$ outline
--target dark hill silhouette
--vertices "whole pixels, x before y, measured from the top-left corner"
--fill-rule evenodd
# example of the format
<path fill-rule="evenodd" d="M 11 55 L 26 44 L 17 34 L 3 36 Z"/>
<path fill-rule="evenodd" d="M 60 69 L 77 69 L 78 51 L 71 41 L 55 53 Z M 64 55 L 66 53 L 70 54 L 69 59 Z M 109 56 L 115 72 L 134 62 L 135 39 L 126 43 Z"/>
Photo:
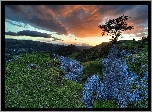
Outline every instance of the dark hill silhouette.
<path fill-rule="evenodd" d="M 58 49 L 52 52 L 53 53 L 57 54 L 61 56 L 68 56 L 75 52 L 80 52 L 80 51 L 76 46 L 71 44 L 72 45 L 65 46 Z"/>
<path fill-rule="evenodd" d="M 84 49 L 89 49 L 95 46 L 76 46 L 78 49 L 82 51 Z"/>

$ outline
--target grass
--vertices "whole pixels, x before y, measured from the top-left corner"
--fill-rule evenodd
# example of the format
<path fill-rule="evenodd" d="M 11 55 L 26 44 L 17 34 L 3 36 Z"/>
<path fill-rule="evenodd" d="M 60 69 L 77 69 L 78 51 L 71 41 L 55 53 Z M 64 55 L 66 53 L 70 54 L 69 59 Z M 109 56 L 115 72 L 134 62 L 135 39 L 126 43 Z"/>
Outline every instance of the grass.
<path fill-rule="evenodd" d="M 33 53 L 29 53 L 20 55 L 20 58 L 14 61 L 7 63 L 5 63 L 5 107 L 8 108 L 85 108 L 85 106 L 82 100 L 81 101 L 82 95 L 83 87 L 86 80 L 89 77 L 93 74 L 98 74 L 101 78 L 103 75 L 101 62 L 102 58 L 98 58 L 92 61 L 81 62 L 84 68 L 83 72 L 82 77 L 83 80 L 79 83 L 69 80 L 61 80 L 61 77 L 66 74 L 60 69 L 60 62 L 51 58 L 50 58 L 49 54 L 45 53 L 39 53 L 31 52 Z M 144 64 L 148 67 L 148 47 L 149 46 L 145 45 L 142 51 L 138 54 L 133 54 L 133 56 L 135 61 L 136 62 L 132 63 L 129 61 L 129 57 L 126 56 L 127 64 L 129 68 L 129 70 L 137 72 L 138 75 L 143 76 L 145 69 L 141 69 L 139 65 Z M 96 108 L 119 108 L 115 101 L 110 100 L 107 100 L 103 101 L 95 100 L 93 107 Z M 123 49 L 132 49 L 132 44 L 128 43 L 127 42 L 128 46 L 117 45 Z M 27 66 L 31 63 L 41 67 L 37 69 L 27 68 Z M 79 54 L 76 52 L 69 56 L 71 58 L 75 59 L 75 57 Z M 143 102 L 139 102 L 139 105 L 141 105 L 141 107 L 145 107 L 147 105 L 143 103 L 144 101 Z M 46 62 L 47 62 L 51 65 L 50 66 L 46 66 Z M 139 46 L 135 44 L 136 48 Z"/>
<path fill-rule="evenodd" d="M 112 100 L 100 101 L 102 100 L 95 100 L 94 103 L 93 107 L 96 108 L 119 108 L 119 107 L 116 102 L 115 102 Z"/>
<path fill-rule="evenodd" d="M 140 78 L 141 76 L 141 79 L 144 75 L 144 71 L 145 73 L 148 69 L 148 45 L 145 45 L 143 49 L 140 53 L 136 54 L 133 54 L 134 61 L 133 64 L 130 60 L 130 57 L 129 56 L 125 56 L 124 60 L 125 58 L 126 60 L 126 62 L 130 71 L 133 71 L 137 73 Z M 145 65 L 147 67 L 145 68 L 141 68 L 141 65 Z"/>
<path fill-rule="evenodd" d="M 75 52 L 73 53 L 68 57 L 74 59 L 75 61 L 77 54 L 78 56 L 79 52 Z"/>
<path fill-rule="evenodd" d="M 94 74 L 98 74 L 101 78 L 103 76 L 101 63 L 101 59 L 97 59 L 93 61 L 82 62 L 82 64 L 84 68 L 82 76 L 84 77 L 81 79 L 85 82 L 87 78 Z"/>
<path fill-rule="evenodd" d="M 83 85 L 81 84 L 76 83 L 72 81 L 68 80 L 60 81 L 64 83 L 59 84 L 58 81 L 60 80 L 58 80 L 62 73 L 63 76 L 62 70 L 58 69 L 58 64 L 60 64 L 52 59 L 50 59 L 48 54 L 35 53 L 31 54 L 25 54 L 21 56 L 22 57 L 16 60 L 5 64 L 5 107 L 8 108 L 83 108 L 85 107 L 82 101 L 81 100 L 81 92 L 83 88 Z M 37 69 L 28 69 L 27 66 L 31 63 L 35 64 L 39 66 L 41 67 Z M 50 62 L 54 63 L 51 67 L 47 67 L 45 66 L 45 62 Z"/>

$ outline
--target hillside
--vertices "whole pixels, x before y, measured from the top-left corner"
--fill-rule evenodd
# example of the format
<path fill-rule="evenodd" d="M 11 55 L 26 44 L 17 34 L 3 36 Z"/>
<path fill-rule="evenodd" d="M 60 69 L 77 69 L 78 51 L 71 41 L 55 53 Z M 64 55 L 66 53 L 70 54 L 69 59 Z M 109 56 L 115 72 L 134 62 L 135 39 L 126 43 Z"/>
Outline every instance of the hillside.
<path fill-rule="evenodd" d="M 13 58 L 23 53 L 41 52 L 51 53 L 55 53 L 60 55 L 67 56 L 71 55 L 73 53 L 77 52 L 81 52 L 81 50 L 86 49 L 92 48 L 92 46 L 81 46 L 69 45 L 67 46 L 54 44 L 42 42 L 29 40 L 23 40 L 9 39 L 5 39 L 5 59 L 6 61 L 13 60 Z"/>
<path fill-rule="evenodd" d="M 75 46 L 72 45 L 59 50 L 56 52 L 65 55 L 69 55 L 69 57 L 67 58 L 60 57 L 62 61 L 60 61 L 54 57 L 50 56 L 50 53 L 43 52 L 39 52 L 23 53 L 17 58 L 10 62 L 5 62 L 5 107 L 8 108 L 87 108 L 82 98 L 82 92 L 84 89 L 85 84 L 87 79 L 93 75 L 93 74 L 97 74 L 102 82 L 104 74 L 103 75 L 102 60 L 108 55 L 110 47 L 104 46 L 101 50 L 101 52 L 97 51 L 100 45 L 93 48 L 87 49 L 82 52 L 78 50 Z M 144 75 L 144 73 L 148 71 L 148 45 L 146 44 L 141 45 L 141 44 L 131 42 L 131 43 L 126 41 L 125 44 L 118 43 L 117 46 L 120 50 L 123 55 L 122 61 L 126 60 L 128 66 L 128 70 L 136 72 L 138 76 L 142 78 Z M 93 104 L 93 108 L 119 108 L 119 105 L 114 101 L 110 99 L 102 100 L 95 100 Z M 82 80 L 78 82 L 68 79 L 62 79 L 67 73 L 72 74 L 77 74 L 82 75 Z M 145 99 L 145 101 L 142 101 L 137 104 L 136 107 L 133 107 L 133 104 L 128 105 L 128 108 L 148 108 L 146 103 L 148 99 Z M 125 52 L 131 52 L 132 48 L 135 51 L 132 56 L 133 56 L 134 62 L 130 62 L 130 55 L 124 55 L 122 51 L 125 50 Z M 82 67 L 73 68 L 75 67 L 75 63 L 83 66 L 83 70 L 82 74 L 79 74 L 79 69 Z M 67 52 L 69 48 L 74 50 L 73 51 Z M 69 61 L 67 60 L 77 59 L 78 57 L 79 61 L 77 60 Z M 70 68 L 72 71 L 68 72 Z M 68 71 L 64 71 L 65 68 Z"/>
<path fill-rule="evenodd" d="M 94 46 L 76 46 L 78 49 L 82 51 L 84 49 L 89 49 L 93 47 Z"/>
<path fill-rule="evenodd" d="M 50 52 L 53 54 L 57 54 L 61 56 L 68 56 L 75 52 L 80 52 L 80 51 L 76 46 L 71 44 L 72 45 L 65 46 L 53 51 L 54 52 Z"/>
<path fill-rule="evenodd" d="M 62 45 L 50 44 L 43 42 L 28 40 L 23 40 L 9 39 L 5 39 L 5 60 L 7 61 L 13 59 L 14 55 L 16 56 L 17 55 L 24 53 L 30 53 L 34 51 L 39 52 L 50 52 L 58 49 L 64 46 Z"/>

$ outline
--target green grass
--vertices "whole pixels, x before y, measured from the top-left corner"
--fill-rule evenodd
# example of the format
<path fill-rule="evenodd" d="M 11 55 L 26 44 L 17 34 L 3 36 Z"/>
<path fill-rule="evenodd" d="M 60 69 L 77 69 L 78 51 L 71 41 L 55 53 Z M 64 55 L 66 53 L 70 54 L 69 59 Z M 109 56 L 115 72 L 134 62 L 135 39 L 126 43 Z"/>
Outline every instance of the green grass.
<path fill-rule="evenodd" d="M 130 40 L 127 40 L 123 43 L 125 44 L 117 44 L 118 47 L 122 50 L 131 50 L 136 49 L 136 51 L 139 47 L 141 45 L 137 43 Z"/>
<path fill-rule="evenodd" d="M 148 67 L 148 47 L 146 44 L 145 46 L 141 52 L 137 54 L 133 54 L 134 61 L 133 64 L 130 60 L 130 57 L 129 56 L 125 56 L 124 60 L 125 58 L 127 63 L 127 64 L 130 71 L 133 71 L 137 73 L 139 77 L 140 75 L 141 79 L 144 75 L 144 71 L 145 73 L 147 71 Z M 144 69 L 141 69 L 141 65 L 145 65 L 147 68 L 147 69 L 143 68 Z"/>
<path fill-rule="evenodd" d="M 79 52 L 75 52 L 73 53 L 68 57 L 74 59 L 75 61 L 77 54 L 78 56 Z"/>
<path fill-rule="evenodd" d="M 89 61 L 81 62 L 84 68 L 83 72 L 82 77 L 83 80 L 79 83 L 69 80 L 61 80 L 61 77 L 66 74 L 60 69 L 60 62 L 51 58 L 50 57 L 48 53 L 39 53 L 31 52 L 33 53 L 29 53 L 20 55 L 20 58 L 14 61 L 7 63 L 5 63 L 5 107 L 8 108 L 63 108 L 85 108 L 85 106 L 82 100 L 82 93 L 85 81 L 89 77 L 93 74 L 98 74 L 100 78 L 103 76 L 101 62 L 103 56 L 100 57 L 102 58 L 93 59 L 95 60 Z M 144 47 L 140 53 L 138 54 L 132 54 L 135 60 L 134 64 L 129 61 L 129 57 L 126 56 L 127 64 L 129 68 L 129 70 L 137 72 L 138 75 L 142 77 L 145 70 L 140 68 L 141 63 L 142 64 L 146 64 L 144 65 L 148 66 L 148 46 L 144 44 Z M 115 101 L 110 100 L 107 100 L 103 101 L 95 100 L 93 107 L 96 108 L 119 108 Z M 128 42 L 125 46 L 119 45 L 118 46 L 123 49 L 132 49 L 132 44 L 128 43 L 131 41 L 128 41 Z M 37 69 L 33 69 L 29 67 L 27 69 L 27 66 L 32 63 L 35 64 L 41 67 Z M 69 56 L 70 58 L 75 59 L 77 59 L 75 57 L 80 53 L 76 52 Z M 143 102 L 139 102 L 140 107 L 145 107 L 144 100 Z M 46 62 L 50 63 L 50 67 L 46 67 Z M 134 47 L 138 49 L 138 45 L 136 43 Z"/>
<path fill-rule="evenodd" d="M 15 61 L 10 62 L 5 64 L 5 107 L 8 108 L 83 108 L 85 107 L 82 101 L 81 100 L 81 92 L 83 88 L 83 85 L 74 82 L 69 80 L 60 81 L 62 83 L 59 83 L 59 78 L 63 75 L 63 71 L 58 68 L 59 64 L 58 62 L 53 60 L 54 59 L 50 59 L 48 54 L 40 53 L 33 53 L 31 54 L 25 54 Z M 41 67 L 37 69 L 27 68 L 27 66 L 31 63 L 35 64 L 39 66 Z M 53 65 L 51 67 L 47 67 L 45 66 L 45 62 L 49 62 Z"/>
<path fill-rule="evenodd" d="M 94 74 L 98 74 L 101 78 L 103 76 L 101 62 L 101 58 L 100 58 L 98 59 L 97 59 L 93 61 L 82 62 L 82 64 L 84 68 L 82 76 L 83 77 L 83 81 L 85 82 L 87 78 Z"/>
<path fill-rule="evenodd" d="M 100 101 L 102 100 L 95 100 L 94 103 L 93 107 L 96 108 L 119 108 L 119 107 L 116 102 L 115 102 L 112 100 Z"/>

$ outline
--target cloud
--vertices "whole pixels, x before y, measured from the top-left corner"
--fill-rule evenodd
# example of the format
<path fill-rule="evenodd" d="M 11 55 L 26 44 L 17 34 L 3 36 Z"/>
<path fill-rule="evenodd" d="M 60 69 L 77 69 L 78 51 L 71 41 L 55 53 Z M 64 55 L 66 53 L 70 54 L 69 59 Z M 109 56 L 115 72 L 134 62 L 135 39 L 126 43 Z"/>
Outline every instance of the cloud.
<path fill-rule="evenodd" d="M 136 6 L 136 8 L 132 10 L 131 9 L 129 13 L 128 11 L 128 16 L 130 16 L 131 17 L 130 21 L 134 23 L 135 25 L 142 24 L 147 21 L 148 21 L 148 5 L 142 5 L 140 6 Z"/>
<path fill-rule="evenodd" d="M 18 36 L 18 34 L 14 32 L 8 31 L 10 32 L 5 32 L 5 35 Z"/>
<path fill-rule="evenodd" d="M 89 44 L 83 43 L 82 42 L 82 46 L 91 46 Z"/>
<path fill-rule="evenodd" d="M 113 10 L 113 11 L 116 15 L 120 15 L 125 14 L 129 9 L 129 11 L 137 7 L 135 6 L 137 5 L 114 5 L 114 7 L 109 6 L 112 8 L 109 10 Z"/>
<path fill-rule="evenodd" d="M 138 37 L 141 37 L 146 36 L 146 33 L 142 32 L 143 33 L 138 33 L 134 34 Z"/>
<path fill-rule="evenodd" d="M 32 6 L 24 5 L 26 6 L 16 5 L 14 6 L 6 5 L 5 9 L 6 11 L 6 18 L 11 20 L 23 22 L 31 25 L 36 27 L 40 27 L 42 29 L 48 29 L 46 30 L 57 32 L 57 34 L 61 34 L 62 36 L 62 34 L 67 35 L 69 34 L 67 30 L 61 22 L 57 20 L 54 13 L 49 9 L 45 6 L 41 5 L 36 5 Z M 16 12 L 18 13 L 15 13 Z"/>
<path fill-rule="evenodd" d="M 11 9 L 14 13 L 17 13 L 23 10 L 26 6 L 22 5 L 7 5 L 7 7 Z"/>
<path fill-rule="evenodd" d="M 74 34 L 77 37 L 83 37 L 81 38 L 88 37 L 94 35 L 95 35 L 100 32 L 100 29 L 97 27 L 99 23 L 99 20 L 95 18 L 99 18 L 98 15 L 94 15 L 97 17 L 91 18 L 91 15 L 92 11 L 86 11 L 87 9 L 85 11 L 85 8 L 80 7 L 74 10 L 65 17 L 60 17 L 59 19 L 63 24 L 64 22 L 64 24 L 70 33 Z"/>
<path fill-rule="evenodd" d="M 61 42 L 61 39 L 55 37 L 51 37 L 54 39 L 51 41 L 55 41 L 60 40 Z"/>
<path fill-rule="evenodd" d="M 130 32 L 133 33 L 139 33 L 143 32 L 142 30 L 139 32 L 138 28 L 140 24 L 142 28 L 146 27 L 145 24 L 148 25 L 148 5 L 6 5 L 5 10 L 6 19 L 23 22 L 32 25 L 36 27 L 39 27 L 44 30 L 44 29 L 55 32 L 60 35 L 64 35 L 73 34 L 74 36 L 83 38 L 88 37 L 95 36 L 97 37 L 101 36 L 101 29 L 97 26 L 101 23 L 107 21 L 107 19 L 112 19 L 118 18 L 118 17 L 123 15 L 130 16 L 129 20 L 128 21 L 128 25 L 132 24 L 136 28 Z M 126 31 L 126 33 L 131 33 L 128 31 Z M 106 16 L 107 18 L 106 20 L 105 18 Z"/>
<path fill-rule="evenodd" d="M 56 16 L 60 16 L 64 17 L 68 14 L 72 12 L 74 10 L 82 6 L 80 5 L 46 5 L 45 7 L 53 11 L 53 12 Z"/>
<path fill-rule="evenodd" d="M 51 38 L 51 35 L 46 33 L 42 33 L 40 32 L 27 30 L 22 30 L 24 31 L 20 31 L 16 33 L 14 32 L 12 32 L 8 31 L 10 32 L 5 32 L 5 35 L 18 36 L 26 36 L 39 37 L 47 38 Z"/>

